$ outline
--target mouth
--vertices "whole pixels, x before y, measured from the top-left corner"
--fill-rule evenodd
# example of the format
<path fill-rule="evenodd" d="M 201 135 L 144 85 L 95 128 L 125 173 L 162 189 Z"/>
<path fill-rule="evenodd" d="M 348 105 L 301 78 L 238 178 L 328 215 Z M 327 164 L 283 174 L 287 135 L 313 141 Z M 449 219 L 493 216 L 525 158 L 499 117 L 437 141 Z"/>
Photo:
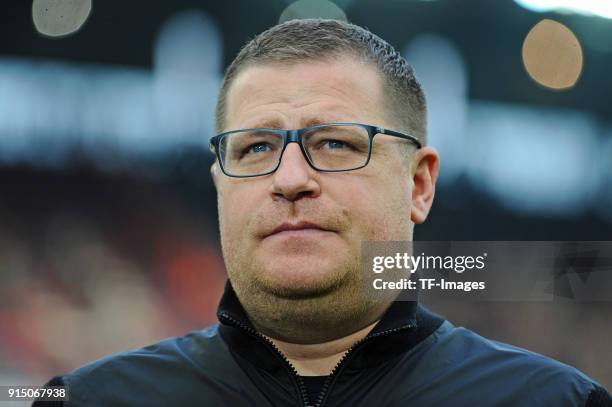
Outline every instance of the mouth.
<path fill-rule="evenodd" d="M 332 231 L 324 228 L 316 224 L 308 222 L 300 222 L 296 223 L 283 223 L 262 238 L 283 237 L 308 238 L 314 238 L 321 237 L 327 234 L 336 233 Z"/>

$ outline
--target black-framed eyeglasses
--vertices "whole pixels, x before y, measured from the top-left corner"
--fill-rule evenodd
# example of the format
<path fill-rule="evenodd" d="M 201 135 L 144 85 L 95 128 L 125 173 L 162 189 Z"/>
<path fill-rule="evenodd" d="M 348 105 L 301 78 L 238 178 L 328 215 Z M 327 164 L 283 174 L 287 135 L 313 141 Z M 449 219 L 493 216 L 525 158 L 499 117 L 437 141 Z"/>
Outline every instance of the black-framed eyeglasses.
<path fill-rule="evenodd" d="M 383 134 L 408 140 L 415 144 L 418 149 L 422 147 L 420 141 L 414 136 L 376 126 L 358 123 L 330 123 L 292 130 L 265 128 L 250 128 L 230 131 L 219 134 L 210 139 L 211 152 L 215 153 L 223 173 L 231 177 L 254 177 L 274 173 L 280 165 L 283 153 L 287 145 L 292 142 L 297 142 L 309 165 L 317 171 L 336 172 L 356 170 L 365 167 L 370 161 L 374 136 Z"/>

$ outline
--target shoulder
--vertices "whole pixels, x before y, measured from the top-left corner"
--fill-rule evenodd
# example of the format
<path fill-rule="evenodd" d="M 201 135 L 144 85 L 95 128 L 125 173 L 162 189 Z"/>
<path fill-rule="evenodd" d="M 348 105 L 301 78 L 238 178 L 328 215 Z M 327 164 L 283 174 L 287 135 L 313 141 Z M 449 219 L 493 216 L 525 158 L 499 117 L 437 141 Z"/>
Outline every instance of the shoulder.
<path fill-rule="evenodd" d="M 218 335 L 218 325 L 213 325 L 202 330 L 191 332 L 183 336 L 169 338 L 145 347 L 111 355 L 89 363 L 61 377 L 61 379 L 68 388 L 71 402 L 67 405 L 99 405 L 110 402 L 116 405 L 154 405 L 151 400 L 163 400 L 171 394 L 177 394 L 178 388 L 185 387 L 185 394 L 195 388 L 205 386 L 207 378 L 212 377 L 214 372 L 215 380 L 222 375 L 223 369 L 230 369 L 227 361 L 231 359 Z"/>
<path fill-rule="evenodd" d="M 174 366 L 181 366 L 185 364 L 195 364 L 206 363 L 203 353 L 210 351 L 211 346 L 218 346 L 217 337 L 218 326 L 214 325 L 199 331 L 194 331 L 182 336 L 168 338 L 144 347 L 114 354 L 99 359 L 80 367 L 69 374 L 66 378 L 89 376 L 93 377 L 120 372 L 124 374 L 137 373 L 139 369 L 144 368 L 150 371 L 159 367 L 170 370 Z"/>
<path fill-rule="evenodd" d="M 460 386 L 462 390 L 471 389 L 477 393 L 480 400 L 494 400 L 499 403 L 514 404 L 526 403 L 530 405 L 569 405 L 584 406 L 589 398 L 601 393 L 602 397 L 608 394 L 599 384 L 573 367 L 537 353 L 521 348 L 483 337 L 468 329 L 456 327 L 446 320 L 429 339 L 417 356 L 421 365 L 431 374 L 428 385 L 432 385 L 431 380 L 439 386 Z"/>
<path fill-rule="evenodd" d="M 590 381 L 590 379 L 575 368 L 546 356 L 509 344 L 486 338 L 468 329 L 461 327 L 456 327 L 449 323 L 443 326 L 438 337 L 438 346 L 452 350 L 456 357 L 456 361 L 465 364 L 478 364 L 491 366 L 495 369 L 499 369 L 510 372 L 527 371 L 533 374 L 538 373 L 539 378 L 569 378 L 580 381 Z"/>

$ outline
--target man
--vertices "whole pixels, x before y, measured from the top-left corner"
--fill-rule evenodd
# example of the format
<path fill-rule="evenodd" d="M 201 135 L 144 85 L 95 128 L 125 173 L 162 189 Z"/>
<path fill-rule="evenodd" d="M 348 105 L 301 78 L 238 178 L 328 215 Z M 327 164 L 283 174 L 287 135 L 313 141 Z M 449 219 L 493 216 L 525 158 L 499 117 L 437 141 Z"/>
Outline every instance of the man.
<path fill-rule="evenodd" d="M 339 406 L 402 405 L 421 406 L 514 405 L 594 406 L 611 405 L 609 393 L 579 371 L 537 354 L 482 338 L 469 330 L 456 327 L 412 301 L 397 301 L 392 291 L 375 296 L 367 294 L 359 260 L 362 241 L 412 241 L 413 225 L 424 222 L 432 205 L 439 164 L 437 152 L 426 144 L 424 95 L 407 62 L 387 43 L 361 27 L 330 20 L 294 20 L 269 29 L 247 44 L 227 70 L 218 103 L 216 120 L 219 134 L 210 141 L 217 158 L 210 170 L 217 190 L 221 241 L 229 280 L 218 310 L 220 324 L 141 349 L 104 358 L 51 381 L 68 386 L 71 396 L 67 405 L 149 406 L 176 405 L 281 406 L 296 405 Z"/>

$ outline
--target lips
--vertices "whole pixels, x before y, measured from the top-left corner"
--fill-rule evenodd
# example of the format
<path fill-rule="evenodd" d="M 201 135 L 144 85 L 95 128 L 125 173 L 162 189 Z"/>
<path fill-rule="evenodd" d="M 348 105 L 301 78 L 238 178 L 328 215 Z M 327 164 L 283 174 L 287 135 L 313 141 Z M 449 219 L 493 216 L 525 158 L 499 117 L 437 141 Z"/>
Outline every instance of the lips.
<path fill-rule="evenodd" d="M 284 223 L 280 225 L 275 228 L 270 232 L 264 235 L 264 238 L 278 234 L 284 232 L 296 231 L 298 232 L 300 231 L 306 234 L 312 232 L 312 233 L 321 232 L 331 232 L 330 230 L 311 222 L 301 221 L 303 222 L 291 223 Z"/>

